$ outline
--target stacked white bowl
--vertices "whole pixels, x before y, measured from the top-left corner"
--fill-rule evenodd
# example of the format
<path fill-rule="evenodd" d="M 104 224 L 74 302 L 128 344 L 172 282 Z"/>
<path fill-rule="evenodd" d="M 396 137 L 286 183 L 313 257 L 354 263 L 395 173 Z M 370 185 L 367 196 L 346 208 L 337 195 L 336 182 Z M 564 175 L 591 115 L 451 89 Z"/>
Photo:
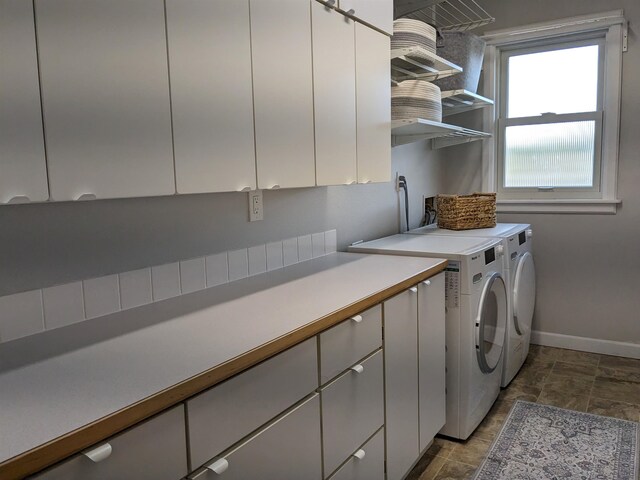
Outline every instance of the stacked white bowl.
<path fill-rule="evenodd" d="M 392 120 L 421 118 L 438 122 L 442 122 L 442 113 L 441 92 L 439 87 L 429 82 L 421 80 L 406 80 L 391 88 L 391 110 Z"/>
<path fill-rule="evenodd" d="M 391 39 L 391 49 L 397 49 L 418 46 L 423 48 L 434 54 L 436 53 L 436 29 L 432 26 L 424 22 L 414 19 L 400 18 L 393 22 L 394 33 Z"/>

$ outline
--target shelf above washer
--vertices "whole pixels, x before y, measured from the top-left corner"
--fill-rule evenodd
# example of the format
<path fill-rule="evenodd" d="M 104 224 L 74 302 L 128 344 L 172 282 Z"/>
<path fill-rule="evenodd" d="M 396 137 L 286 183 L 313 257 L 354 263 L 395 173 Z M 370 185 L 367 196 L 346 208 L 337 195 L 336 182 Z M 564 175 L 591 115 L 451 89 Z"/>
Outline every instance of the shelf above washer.
<path fill-rule="evenodd" d="M 474 0 L 394 0 L 394 18 L 406 17 L 423 21 L 432 25 L 442 31 L 466 31 L 493 23 L 496 19 L 491 15 Z"/>
<path fill-rule="evenodd" d="M 458 126 L 417 118 L 414 119 L 400 120 L 394 120 L 391 122 L 392 146 L 396 146 L 423 140 L 428 139 L 432 139 L 432 148 L 437 149 L 492 137 L 489 133 L 477 131 Z"/>
<path fill-rule="evenodd" d="M 443 112 L 443 116 L 448 116 L 494 105 L 494 101 L 490 99 L 463 89 L 459 90 L 442 91 L 441 93 Z"/>
<path fill-rule="evenodd" d="M 430 81 L 460 73 L 464 70 L 461 67 L 440 57 L 433 53 L 421 47 L 411 47 L 391 50 L 391 72 L 392 82 L 396 84 L 405 80 L 415 80 L 419 79 L 423 80 Z"/>

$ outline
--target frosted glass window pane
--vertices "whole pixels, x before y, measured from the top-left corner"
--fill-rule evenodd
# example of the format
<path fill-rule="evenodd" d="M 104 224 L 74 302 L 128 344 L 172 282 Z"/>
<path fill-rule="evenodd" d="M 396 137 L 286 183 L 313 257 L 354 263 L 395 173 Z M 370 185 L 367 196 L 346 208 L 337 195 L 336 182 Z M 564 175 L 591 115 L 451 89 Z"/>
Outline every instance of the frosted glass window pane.
<path fill-rule="evenodd" d="M 553 112 L 557 114 L 596 111 L 598 94 L 598 66 L 599 46 L 594 45 L 508 57 L 508 117 L 512 118 L 538 115 L 548 112 Z"/>
<path fill-rule="evenodd" d="M 505 150 L 504 187 L 592 187 L 594 170 L 595 120 L 563 123 L 516 126 L 506 127 Z"/>

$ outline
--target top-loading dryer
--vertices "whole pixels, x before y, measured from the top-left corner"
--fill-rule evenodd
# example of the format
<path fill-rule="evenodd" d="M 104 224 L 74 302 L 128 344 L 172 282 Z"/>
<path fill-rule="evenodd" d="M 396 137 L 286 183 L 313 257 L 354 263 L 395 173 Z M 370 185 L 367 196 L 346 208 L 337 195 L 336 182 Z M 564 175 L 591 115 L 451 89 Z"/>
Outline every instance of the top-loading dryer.
<path fill-rule="evenodd" d="M 447 258 L 449 262 L 445 273 L 446 313 L 446 424 L 439 433 L 461 439 L 467 439 L 486 415 L 499 394 L 502 369 L 503 349 L 507 318 L 507 295 L 502 262 L 503 247 L 500 239 L 490 238 L 468 238 L 432 235 L 414 235 L 400 234 L 351 246 L 348 250 L 356 252 Z"/>
<path fill-rule="evenodd" d="M 505 354 L 501 386 L 506 387 L 520 370 L 529 352 L 531 333 L 531 327 L 535 304 L 536 282 L 532 248 L 532 230 L 529 224 L 520 224 L 498 223 L 496 227 L 458 231 L 439 228 L 434 225 L 418 228 L 406 233 L 413 234 L 464 237 L 482 237 L 503 239 L 504 248 L 505 276 L 509 290 L 508 299 L 509 319 L 505 344 Z"/>

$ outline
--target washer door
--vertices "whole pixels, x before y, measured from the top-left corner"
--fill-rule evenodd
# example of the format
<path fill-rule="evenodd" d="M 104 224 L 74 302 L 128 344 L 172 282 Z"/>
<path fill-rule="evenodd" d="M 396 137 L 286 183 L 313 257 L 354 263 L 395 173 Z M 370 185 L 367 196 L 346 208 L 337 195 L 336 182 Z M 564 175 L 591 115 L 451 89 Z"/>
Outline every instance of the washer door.
<path fill-rule="evenodd" d="M 476 320 L 476 349 L 479 366 L 483 373 L 488 374 L 494 371 L 498 365 L 503 351 L 507 321 L 507 294 L 503 276 L 495 272 L 488 276 L 483 289 L 478 309 L 478 314 Z"/>
<path fill-rule="evenodd" d="M 513 319 L 517 333 L 520 335 L 528 335 L 531 329 L 531 325 L 535 306 L 535 293 L 536 289 L 535 278 L 535 270 L 533 258 L 530 252 L 525 252 L 519 259 L 515 271 L 513 290 Z"/>

